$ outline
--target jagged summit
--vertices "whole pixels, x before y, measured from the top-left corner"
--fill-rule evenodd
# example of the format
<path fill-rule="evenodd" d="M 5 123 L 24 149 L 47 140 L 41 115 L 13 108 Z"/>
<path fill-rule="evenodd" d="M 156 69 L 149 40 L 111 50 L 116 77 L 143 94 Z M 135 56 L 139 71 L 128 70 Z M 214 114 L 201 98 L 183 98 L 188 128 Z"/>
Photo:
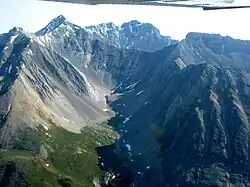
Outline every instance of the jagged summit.
<path fill-rule="evenodd" d="M 24 31 L 23 28 L 19 27 L 13 27 L 9 32 L 10 34 L 14 34 L 20 31 Z"/>
<path fill-rule="evenodd" d="M 45 27 L 36 33 L 37 36 L 40 36 L 51 32 L 57 28 L 61 25 L 63 24 L 65 25 L 67 24 L 67 20 L 66 19 L 63 15 L 59 15 L 59 16 L 55 18 Z"/>
<path fill-rule="evenodd" d="M 102 23 L 97 25 L 93 25 L 82 27 L 76 25 L 72 23 L 67 21 L 64 16 L 60 15 L 52 20 L 48 25 L 35 34 L 43 40 L 51 41 L 53 37 L 57 36 L 58 37 L 66 36 L 71 38 L 76 36 L 80 34 L 82 38 L 87 36 L 93 39 L 97 39 L 102 41 L 106 44 L 114 46 L 117 48 L 136 49 L 143 51 L 151 51 L 149 52 L 160 50 L 165 47 L 176 43 L 178 41 L 172 39 L 168 36 L 162 36 L 159 30 L 150 23 L 142 23 L 136 20 L 133 20 L 125 23 L 120 26 L 118 26 L 111 22 L 107 23 Z M 41 42 L 44 43 L 49 43 L 47 42 Z"/>

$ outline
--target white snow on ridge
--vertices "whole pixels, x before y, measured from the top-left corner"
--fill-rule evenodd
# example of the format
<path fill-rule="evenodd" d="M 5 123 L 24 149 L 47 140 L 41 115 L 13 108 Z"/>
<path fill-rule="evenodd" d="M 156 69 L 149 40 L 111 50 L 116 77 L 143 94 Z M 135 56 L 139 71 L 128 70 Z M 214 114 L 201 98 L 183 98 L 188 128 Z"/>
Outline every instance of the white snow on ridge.
<path fill-rule="evenodd" d="M 15 36 L 11 36 L 10 40 L 10 44 L 11 43 L 16 39 L 18 35 L 13 35 Z"/>

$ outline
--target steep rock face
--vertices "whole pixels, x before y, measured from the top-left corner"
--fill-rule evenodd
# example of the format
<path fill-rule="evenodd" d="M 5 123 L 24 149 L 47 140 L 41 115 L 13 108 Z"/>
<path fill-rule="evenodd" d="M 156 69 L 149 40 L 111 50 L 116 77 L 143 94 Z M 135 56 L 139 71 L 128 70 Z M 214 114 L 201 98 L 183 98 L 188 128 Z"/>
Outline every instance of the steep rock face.
<path fill-rule="evenodd" d="M 115 151 L 128 167 L 134 175 L 133 183 L 139 186 L 161 186 L 170 185 L 191 186 L 195 185 L 202 186 L 249 185 L 248 176 L 249 167 L 248 163 L 249 111 L 248 107 L 249 101 L 249 61 L 248 50 L 249 42 L 224 38 L 217 35 L 197 34 L 199 36 L 191 36 L 200 39 L 195 45 L 196 38 L 192 43 L 189 36 L 177 45 L 161 51 L 165 56 L 161 58 L 155 54 L 150 54 L 155 64 L 159 58 L 160 65 L 147 72 L 143 79 L 138 79 L 141 73 L 137 73 L 138 77 L 128 84 L 119 85 L 118 93 L 122 93 L 119 99 L 115 101 L 111 105 L 119 115 L 110 123 L 119 124 L 117 128 L 121 135 L 117 142 Z M 213 45 L 208 45 L 204 48 L 206 42 L 211 43 L 215 42 L 222 43 L 219 39 L 228 41 L 224 45 L 231 49 L 220 55 Z M 233 51 L 232 45 L 240 47 Z M 218 47 L 223 44 L 214 44 Z M 208 42 L 203 38 L 209 38 Z"/>
<path fill-rule="evenodd" d="M 122 24 L 120 28 L 116 26 L 112 23 L 102 24 L 94 26 L 90 26 L 86 27 L 88 30 L 92 31 L 94 35 L 98 38 L 102 40 L 102 39 L 111 45 L 113 45 L 120 48 L 133 49 L 134 49 L 151 52 L 159 50 L 167 46 L 177 43 L 177 41 L 173 40 L 169 37 L 167 37 L 160 35 L 160 31 L 151 24 L 147 23 L 140 23 L 139 21 L 133 20 L 132 21 Z"/>
<path fill-rule="evenodd" d="M 238 92 L 243 91 L 237 89 L 235 79 L 240 76 L 229 71 L 208 65 L 198 65 L 200 66 L 189 67 L 182 72 L 178 77 L 177 81 L 170 84 L 168 96 L 173 99 L 166 107 L 165 115 L 160 126 L 162 130 L 162 150 L 163 158 L 162 163 L 164 176 L 168 185 L 194 186 L 192 185 L 205 186 L 221 186 L 240 183 L 245 185 L 249 185 L 247 176 L 249 171 L 248 158 L 249 152 L 248 148 L 249 144 L 249 124 L 244 105 L 240 99 Z M 185 80 L 190 73 L 194 74 L 190 79 L 184 82 L 180 80 Z M 179 87 L 178 94 L 174 91 L 177 84 Z M 184 100 L 184 97 L 189 98 Z"/>
<path fill-rule="evenodd" d="M 155 51 L 176 43 L 177 42 L 168 37 L 161 36 L 158 29 L 157 29 L 150 24 L 142 24 L 136 21 L 132 21 L 123 25 L 119 28 L 111 23 L 81 28 L 67 21 L 62 15 L 53 20 L 43 29 L 36 33 L 36 39 L 38 43 L 56 52 L 62 56 L 68 59 L 88 77 L 93 84 L 103 84 L 110 89 L 115 86 L 116 82 L 120 82 L 123 77 L 128 78 L 135 71 L 132 69 L 142 65 L 137 63 L 138 59 L 144 53 L 141 51 Z M 143 46 L 146 49 L 139 49 Z M 142 42 L 140 38 L 144 39 Z"/>
<path fill-rule="evenodd" d="M 51 39 L 52 36 L 59 38 L 70 38 L 71 44 L 73 44 L 72 36 L 73 37 L 77 38 L 78 48 L 76 51 L 83 51 L 79 48 L 82 48 L 84 43 L 88 40 L 97 40 L 102 42 L 106 45 L 113 46 L 120 49 L 137 49 L 137 50 L 153 52 L 154 51 L 160 50 L 165 47 L 171 45 L 175 44 L 179 41 L 173 40 L 167 36 L 160 35 L 160 31 L 151 24 L 147 23 L 141 23 L 135 20 L 124 24 L 120 27 L 117 26 L 112 23 L 101 24 L 97 25 L 84 27 L 80 27 L 69 22 L 63 16 L 59 16 L 51 21 L 48 25 L 36 33 L 37 36 L 41 36 L 42 43 L 48 43 Z M 66 45 L 69 43 L 67 41 Z"/>
<path fill-rule="evenodd" d="M 248 68 L 249 70 L 249 65 L 248 61 L 249 57 L 249 41 L 237 40 L 233 39 L 229 37 L 223 37 L 217 34 L 193 33 L 189 33 L 185 40 L 181 41 L 178 45 L 179 50 L 181 54 L 182 58 L 186 59 L 186 63 L 189 64 L 206 63 L 210 63 L 218 66 L 236 68 Z"/>

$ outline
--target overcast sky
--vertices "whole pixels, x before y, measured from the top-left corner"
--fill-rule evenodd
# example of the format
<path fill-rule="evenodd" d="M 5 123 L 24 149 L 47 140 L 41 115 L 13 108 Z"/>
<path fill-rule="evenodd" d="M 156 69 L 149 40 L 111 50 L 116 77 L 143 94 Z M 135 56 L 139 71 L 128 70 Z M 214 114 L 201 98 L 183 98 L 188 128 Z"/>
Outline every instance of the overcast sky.
<path fill-rule="evenodd" d="M 112 22 L 118 25 L 131 20 L 138 20 L 141 22 L 149 22 L 158 27 L 163 35 L 168 35 L 176 39 L 183 39 L 188 32 L 195 32 L 218 33 L 240 39 L 246 39 L 250 40 L 250 29 L 249 25 L 250 9 L 227 10 L 213 11 L 204 11 L 201 9 L 196 9 L 165 7 L 142 6 L 102 5 L 92 6 L 73 4 L 62 3 L 46 2 L 31 0 L 0 0 L 0 33 L 6 32 L 15 26 L 19 26 L 28 31 L 35 32 L 43 27 L 55 17 L 62 14 L 70 21 L 80 26 L 91 25 L 101 23 Z"/>

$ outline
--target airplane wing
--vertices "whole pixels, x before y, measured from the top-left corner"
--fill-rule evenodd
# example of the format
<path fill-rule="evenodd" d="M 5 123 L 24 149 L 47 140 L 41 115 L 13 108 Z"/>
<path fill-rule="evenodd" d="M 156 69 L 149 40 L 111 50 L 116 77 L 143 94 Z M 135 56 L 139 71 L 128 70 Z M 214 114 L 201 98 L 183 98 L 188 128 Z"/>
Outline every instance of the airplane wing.
<path fill-rule="evenodd" d="M 91 5 L 108 4 L 116 4 L 137 5 L 142 5 L 161 6 L 184 7 L 189 8 L 203 8 L 203 10 L 212 10 L 229 9 L 250 8 L 250 0 L 41 0 L 39 1 L 59 2 L 74 3 Z"/>

